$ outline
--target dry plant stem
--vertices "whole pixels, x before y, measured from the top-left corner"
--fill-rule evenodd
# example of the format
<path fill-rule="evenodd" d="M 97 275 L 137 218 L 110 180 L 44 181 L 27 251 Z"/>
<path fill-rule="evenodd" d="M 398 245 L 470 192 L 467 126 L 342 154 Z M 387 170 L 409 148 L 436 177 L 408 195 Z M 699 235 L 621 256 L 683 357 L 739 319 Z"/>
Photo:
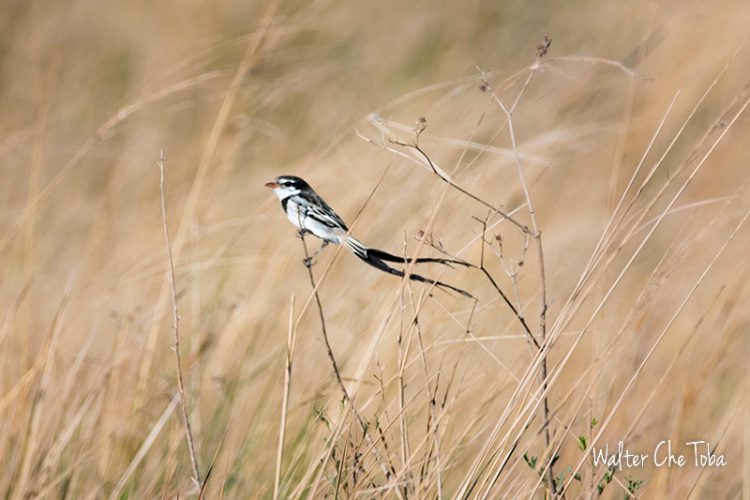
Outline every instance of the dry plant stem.
<path fill-rule="evenodd" d="M 196 486 L 200 487 L 201 483 L 199 469 L 189 417 L 188 413 L 181 366 L 179 322 L 179 315 L 177 306 L 174 265 L 167 221 L 167 214 L 164 184 L 164 153 L 162 149 L 158 163 L 160 174 L 160 192 L 162 216 L 162 222 L 168 257 L 169 271 L 169 277 L 171 290 L 172 304 L 172 325 L 175 337 L 175 343 L 174 347 L 178 387 L 180 399 L 181 412 L 183 421 L 192 469 L 193 479 Z"/>
<path fill-rule="evenodd" d="M 505 219 L 511 222 L 524 232 L 525 236 L 531 233 L 528 227 L 519 223 L 510 215 L 494 207 L 470 192 L 465 190 L 440 174 L 429 155 L 416 143 L 412 144 L 394 141 L 395 144 L 404 147 L 412 148 L 419 152 L 428 163 L 435 175 L 455 189 L 482 204 Z M 522 325 L 525 331 L 538 350 L 542 348 L 532 333 L 523 316 L 502 290 L 488 271 L 484 265 L 484 254 L 485 234 L 487 227 L 487 217 L 483 220 L 477 219 L 483 226 L 480 270 L 488 279 Z"/>
<path fill-rule="evenodd" d="M 433 163 L 431 159 L 421 148 L 417 142 L 413 143 L 406 143 L 397 138 L 398 137 L 380 123 L 378 121 L 375 125 L 380 131 L 383 136 L 380 143 L 363 135 L 357 131 L 356 134 L 359 138 L 379 148 L 393 153 L 398 156 L 408 159 L 424 167 L 429 167 L 432 172 L 441 180 L 459 192 L 470 198 L 496 213 L 513 224 L 526 234 L 530 231 L 528 227 L 518 221 L 510 214 L 498 208 L 457 184 Z M 387 130 L 392 137 L 387 138 L 390 143 L 403 147 L 415 149 L 426 161 L 426 165 L 413 156 L 408 155 L 397 149 L 388 147 L 385 143 L 385 133 Z M 463 149 L 465 154 L 467 149 Z"/>
<path fill-rule="evenodd" d="M 405 306 L 404 301 L 404 289 L 401 288 L 399 295 L 401 318 L 399 333 L 396 340 L 397 346 L 397 362 L 398 370 L 397 375 L 398 385 L 399 435 L 400 441 L 401 465 L 403 474 L 407 476 L 403 482 L 408 485 L 409 481 L 407 465 L 410 454 L 409 447 L 409 435 L 405 408 L 406 404 L 405 399 L 406 385 L 404 379 L 404 373 L 406 366 L 406 360 L 408 356 L 409 344 L 404 347 L 404 327 L 403 323 Z M 404 488 L 404 496 L 408 495 L 408 490 L 406 485 Z"/>
<path fill-rule="evenodd" d="M 525 233 L 529 233 L 530 229 L 525 225 L 521 223 L 504 211 L 495 207 L 491 204 L 480 198 L 474 194 L 458 185 L 451 179 L 441 174 L 431 159 L 419 145 L 418 143 L 411 144 L 393 140 L 391 142 L 399 146 L 412 148 L 418 152 L 427 162 L 433 173 L 441 180 L 453 188 L 470 198 L 476 201 L 499 215 L 504 219 L 510 222 Z"/>
<path fill-rule="evenodd" d="M 419 315 L 430 294 L 422 294 L 416 304 L 414 304 L 414 295 L 410 293 L 414 313 L 411 319 L 411 325 L 408 335 L 408 341 L 406 346 L 407 354 L 414 331 L 417 332 L 419 346 L 422 356 L 430 408 L 427 431 L 413 453 L 406 452 L 409 458 L 405 459 L 401 475 L 396 478 L 398 482 L 404 482 L 410 484 L 412 480 L 409 474 L 411 463 L 423 447 L 426 458 L 423 462 L 422 471 L 420 475 L 420 483 L 426 486 L 426 471 L 425 467 L 429 467 L 433 450 L 435 452 L 438 498 L 442 497 L 442 473 L 440 469 L 442 461 L 439 448 L 439 438 L 438 431 L 441 419 L 437 417 L 434 411 L 436 403 L 437 381 L 435 391 L 430 388 L 431 377 L 428 372 L 424 356 L 425 350 L 421 340 L 421 330 L 419 324 Z M 399 372 L 394 378 L 398 380 L 399 388 L 399 412 L 403 419 L 406 414 L 406 408 L 417 399 L 418 393 L 409 402 L 403 401 L 403 373 L 407 365 L 407 355 L 399 353 Z M 419 499 L 423 496 L 421 489 L 414 492 Z M 402 443 L 409 437 L 402 431 Z M 470 328 L 468 324 L 464 328 L 467 336 Z M 472 310 L 472 316 L 476 303 L 476 298 Z M 403 337 L 403 326 L 399 335 Z M 432 418 L 433 426 L 430 425 L 430 418 Z M 439 379 L 440 372 L 436 375 Z"/>
<path fill-rule="evenodd" d="M 586 272 L 582 274 L 571 295 L 571 299 L 576 299 L 589 275 L 588 270 L 592 270 L 606 257 L 604 250 L 618 232 L 626 220 L 625 218 L 634 204 L 643 188 L 676 142 L 692 116 L 697 110 L 699 105 L 707 95 L 705 92 L 683 124 L 680 130 L 673 138 L 670 144 L 665 150 L 660 159 L 656 161 L 653 167 L 642 182 L 640 187 L 626 206 L 625 202 L 628 193 L 635 184 L 636 180 L 664 125 L 680 94 L 679 90 L 673 98 L 663 116 L 639 162 L 632 174 L 628 183 L 621 194 L 619 199 L 585 268 Z"/>
<path fill-rule="evenodd" d="M 721 430 L 719 435 L 711 440 L 712 443 L 716 443 L 718 449 L 725 448 L 724 441 L 739 410 L 743 396 L 738 392 L 734 397 L 731 403 L 727 406 L 732 408 L 732 412 L 724 417 L 722 422 L 718 426 Z M 698 470 L 697 476 L 685 498 L 696 498 L 695 492 L 703 490 L 709 474 L 706 473 L 707 466 Z"/>
<path fill-rule="evenodd" d="M 495 289 L 506 304 L 511 310 L 523 327 L 525 332 L 538 350 L 542 348 L 534 336 L 525 320 L 523 314 L 516 308 L 508 297 L 499 286 L 493 277 L 486 268 L 484 260 L 487 224 L 488 219 L 474 219 L 478 220 L 482 225 L 481 247 L 480 254 L 480 266 L 479 268 Z"/>
<path fill-rule="evenodd" d="M 156 422 L 154 424 L 125 471 L 112 491 L 109 497 L 110 500 L 118 499 L 128 480 L 138 467 L 153 445 L 159 435 L 163 429 L 172 413 L 178 404 L 179 400 L 178 394 L 175 394 Z"/>
<path fill-rule="evenodd" d="M 208 173 L 208 169 L 212 163 L 218 147 L 221 135 L 224 130 L 241 85 L 243 79 L 261 57 L 260 52 L 264 45 L 275 15 L 278 0 L 270 0 L 259 23 L 260 27 L 258 31 L 251 39 L 226 91 L 219 110 L 214 120 L 184 205 L 181 221 L 177 229 L 174 242 L 174 251 L 179 259 L 190 223 L 193 219 Z M 138 375 L 137 394 L 133 407 L 138 408 L 144 395 L 145 386 L 153 360 L 158 332 L 155 321 L 146 340 L 143 357 L 141 361 Z M 168 289 L 163 286 L 159 293 L 155 308 L 155 317 L 161 317 L 166 306 Z"/>
<path fill-rule="evenodd" d="M 622 438 L 628 440 L 660 389 L 669 379 L 672 370 L 676 365 L 678 361 L 687 348 L 698 335 L 690 335 L 686 342 L 681 345 L 678 350 L 664 370 L 660 378 L 651 391 L 638 412 L 632 420 L 627 430 Z M 692 330 L 694 332 L 698 332 L 700 327 L 711 310 L 718 303 L 718 299 L 722 294 L 727 285 L 723 285 L 703 314 L 697 321 Z"/>
<path fill-rule="evenodd" d="M 408 470 L 413 460 L 424 446 L 426 446 L 430 440 L 429 434 L 425 434 L 416 448 L 414 454 L 410 456 L 408 461 L 405 465 L 402 474 L 395 478 L 397 483 L 404 481 L 401 477 Z M 405 407 L 411 406 L 418 398 L 419 394 L 415 394 L 406 404 Z M 420 300 L 421 302 L 418 307 L 419 310 L 426 303 L 425 298 L 429 296 L 424 294 Z M 440 418 L 435 422 L 438 426 L 443 419 L 443 417 L 449 418 L 449 414 L 445 413 L 446 414 L 441 413 Z M 462 326 L 465 332 L 470 331 L 471 316 L 468 324 Z M 394 375 L 392 382 L 397 381 L 399 375 Z M 473 313 L 476 306 L 476 300 L 472 309 L 472 316 L 473 318 Z M 451 457 L 445 459 L 450 463 L 451 461 Z M 416 360 L 414 360 L 408 364 L 416 363 Z M 468 428 L 474 428 L 470 424 Z M 443 403 L 445 406 L 445 399 Z"/>
<path fill-rule="evenodd" d="M 606 418 L 603 419 L 598 432 L 591 443 L 592 448 L 598 442 L 613 417 L 622 403 L 625 396 L 635 382 L 638 376 L 672 326 L 684 309 L 688 302 L 730 244 L 750 217 L 750 211 L 747 211 L 731 233 L 725 239 L 719 249 L 715 252 L 713 257 L 681 301 L 679 305 L 659 334 L 656 340 L 652 345 L 622 391 Z M 580 459 L 573 471 L 574 473 L 578 471 L 584 462 L 584 458 Z M 571 476 L 564 486 L 565 490 L 569 487 L 573 480 Z"/>
<path fill-rule="evenodd" d="M 289 323 L 287 344 L 284 386 L 282 399 L 281 420 L 280 424 L 275 476 L 274 481 L 274 490 L 273 499 L 279 499 L 281 469 L 286 427 L 287 413 L 292 371 L 292 361 L 295 343 L 294 314 L 294 294 L 292 294 L 290 301 Z"/>
<path fill-rule="evenodd" d="M 209 464 L 202 482 L 201 488 L 198 492 L 198 500 L 202 500 L 205 498 L 205 494 L 208 483 L 212 476 L 213 471 L 219 454 L 222 450 L 223 445 L 225 441 L 228 429 L 227 427 L 224 432 Z"/>
<path fill-rule="evenodd" d="M 452 187 L 489 208 L 521 229 L 525 235 L 531 235 L 536 243 L 540 272 L 542 303 L 540 309 L 540 327 L 543 344 L 546 338 L 546 314 L 547 310 L 546 279 L 541 237 L 536 220 L 536 216 L 523 173 L 520 161 L 512 120 L 512 113 L 520 101 L 523 93 L 529 84 L 537 66 L 532 66 L 521 90 L 515 100 L 512 108 L 508 110 L 494 92 L 485 80 L 486 87 L 505 114 L 508 122 L 508 129 L 520 180 L 524 192 L 532 223 L 531 229 L 469 192 L 460 187 L 442 175 L 428 154 L 419 146 L 418 142 L 411 144 L 398 141 L 390 141 L 400 146 L 411 148 L 417 151 L 426 161 L 435 175 Z M 548 397 L 548 382 L 547 353 L 531 332 L 523 317 L 500 288 L 482 264 L 480 269 L 523 325 L 526 332 L 539 352 L 542 353 L 541 368 L 543 426 L 546 449 L 551 449 L 551 437 L 549 429 L 550 413 Z M 547 473 L 547 480 L 553 493 L 556 494 L 557 489 L 553 466 L 554 455 L 548 461 Z"/>
<path fill-rule="evenodd" d="M 321 301 L 319 295 L 314 278 L 312 270 L 312 263 L 306 243 L 305 238 L 305 233 L 302 229 L 299 234 L 304 251 L 305 257 L 304 264 L 307 269 L 311 285 L 314 291 L 314 297 L 317 305 L 324 343 L 326 347 L 327 353 L 332 365 L 336 379 L 338 385 L 346 402 L 350 402 L 350 398 L 345 386 L 341 377 L 339 368 L 334 356 L 328 337 L 326 323 Z M 364 428 L 364 422 L 361 423 Z"/>
<path fill-rule="evenodd" d="M 585 327 L 583 331 L 585 332 L 593 319 L 603 306 L 604 302 L 612 292 L 634 260 L 655 230 L 677 199 L 679 197 L 713 151 L 732 127 L 735 122 L 744 111 L 750 103 L 749 98 L 732 117 L 727 116 L 728 112 L 723 115 L 728 122 L 722 128 L 719 136 L 707 150 L 677 192 L 670 201 L 662 212 L 654 226 L 640 244 L 625 266 L 609 289 L 603 300 L 599 303 L 594 314 Z M 667 183 L 668 184 L 677 173 L 673 173 Z M 569 356 L 567 356 L 560 365 L 563 366 Z M 655 201 L 661 195 L 661 191 L 654 198 Z M 598 439 L 603 429 L 600 430 L 595 439 Z M 592 440 L 591 446 L 595 445 L 596 441 Z M 729 107 L 734 108 L 735 102 Z M 564 487 L 569 487 L 569 482 Z M 552 377 L 555 379 L 557 374 Z"/>
<path fill-rule="evenodd" d="M 678 194 L 673 197 L 665 210 L 661 212 L 655 224 L 658 225 L 670 210 L 671 207 L 689 182 L 695 175 L 712 151 L 728 131 L 739 116 L 747 106 L 750 101 L 746 101 L 734 117 L 730 116 L 728 111 L 722 116 L 721 120 L 727 119 L 730 122 L 722 129 L 722 133 L 708 150 L 695 168 L 690 174 L 688 179 L 680 188 Z M 640 251 L 645 243 L 654 231 L 655 227 L 652 227 L 649 233 L 641 243 L 635 253 L 630 259 L 616 279 L 614 284 L 610 287 L 604 299 L 600 300 L 596 311 L 575 342 L 577 343 L 588 328 L 596 315 L 606 301 L 606 299 L 612 291 L 615 288 L 625 272 L 629 267 L 635 257 Z M 647 209 L 644 210 L 644 215 L 652 207 L 656 200 L 660 198 L 664 191 L 671 183 L 671 182 L 690 160 L 688 159 L 685 164 L 672 174 L 660 191 L 654 196 Z M 557 373 L 553 374 L 551 383 L 553 384 L 559 374 L 559 369 L 555 369 Z M 560 366 L 564 366 L 569 356 L 569 353 L 561 363 Z M 591 445 L 593 447 L 596 443 L 597 436 L 592 438 Z M 623 239 L 627 241 L 632 233 L 632 231 Z M 733 109 L 737 106 L 734 103 L 728 108 Z M 706 135 L 700 142 L 701 144 L 705 140 L 708 135 Z M 710 128 L 710 130 L 714 130 L 717 126 Z M 607 263 L 601 265 L 605 267 L 609 264 Z M 619 248 L 624 244 L 621 242 Z M 701 99 L 701 100 L 705 97 L 705 93 Z M 569 483 L 564 487 L 567 488 Z M 573 352 L 572 348 L 569 352 Z M 634 225 L 637 226 L 638 222 Z"/>
<path fill-rule="evenodd" d="M 626 195 L 634 184 L 637 175 L 640 170 L 658 135 L 680 92 L 678 91 L 670 104 L 640 162 L 627 186 L 621 195 L 620 199 L 596 247 L 589 262 L 585 267 L 587 271 L 582 274 L 567 302 L 563 305 L 563 309 L 567 309 L 571 302 L 581 294 L 585 283 L 589 276 L 588 270 L 595 268 L 603 257 L 603 249 L 619 228 L 623 220 L 658 168 L 670 152 L 702 105 L 725 74 L 747 41 L 747 39 L 740 44 L 697 101 L 684 121 L 662 154 L 649 171 L 636 190 L 627 206 L 624 205 Z M 729 114 L 735 103 L 728 106 L 721 118 L 716 121 L 715 126 L 708 130 L 704 136 L 697 144 L 700 144 L 707 140 L 712 130 L 716 129 L 722 121 L 730 119 Z M 675 172 L 669 177 L 674 178 L 679 172 Z M 668 186 L 669 182 L 665 184 L 664 189 Z M 696 148 L 692 154 L 697 154 Z M 617 215 L 624 210 L 621 216 Z M 630 234 L 625 238 L 629 238 Z"/>
<path fill-rule="evenodd" d="M 424 158 L 435 175 L 451 186 L 494 211 L 520 228 L 525 235 L 531 235 L 536 243 L 539 262 L 542 296 L 542 305 L 540 309 L 540 327 L 542 331 L 542 344 L 538 343 L 532 335 L 530 337 L 541 355 L 541 391 L 542 397 L 543 425 L 546 449 L 551 450 L 551 436 L 549 430 L 550 412 L 548 398 L 548 379 L 547 356 L 548 349 L 543 348 L 546 336 L 546 313 L 547 309 L 546 286 L 546 277 L 544 269 L 544 261 L 541 240 L 541 234 L 536 223 L 535 214 L 520 163 L 511 116 L 507 109 L 493 93 L 496 100 L 506 114 L 512 144 L 516 162 L 532 221 L 532 229 L 519 223 L 514 219 L 471 193 L 461 188 L 441 174 L 430 157 L 416 142 L 412 144 L 396 141 L 390 141 L 400 146 L 414 149 Z M 547 481 L 553 494 L 556 494 L 557 489 L 553 466 L 554 455 L 547 462 Z M 519 319 L 523 318 L 505 295 L 504 299 Z M 521 93 L 525 90 L 530 82 L 533 71 L 531 71 L 529 76 L 524 83 Z M 488 277 L 498 292 L 501 290 L 490 276 Z M 521 96 L 519 95 L 514 102 L 513 109 L 517 106 Z M 515 450 L 514 446 L 506 459 L 507 461 Z M 491 88 L 487 85 L 487 91 L 492 92 Z M 486 277 L 488 272 L 483 271 Z"/>
<path fill-rule="evenodd" d="M 683 231 L 689 226 L 686 223 L 682 230 L 663 254 L 660 262 L 656 265 L 638 297 L 634 301 L 635 305 L 620 327 L 619 331 L 614 335 L 580 375 L 577 382 L 570 389 L 568 393 L 559 399 L 557 410 L 552 413 L 557 413 L 571 400 L 574 393 L 578 390 L 587 395 L 591 393 L 596 382 L 601 377 L 602 369 L 602 362 L 614 355 L 614 346 L 618 345 L 622 336 L 628 327 L 636 318 L 635 310 L 648 299 L 647 292 L 652 281 L 665 264 L 673 248 L 683 235 Z M 576 408 L 566 422 L 562 424 L 563 428 L 570 429 L 575 421 L 580 418 L 579 413 L 587 398 L 581 398 L 578 403 L 574 403 Z M 624 435 L 622 439 L 627 439 L 640 416 L 632 420 L 630 431 Z M 602 478 L 596 480 L 592 472 L 590 489 Z M 583 384 L 585 380 L 589 380 L 584 389 L 579 389 L 579 384 Z M 602 468 L 600 476 L 605 473 L 606 468 Z M 593 443 L 593 433 L 588 438 Z M 643 407 L 644 411 L 648 403 L 648 398 Z M 655 394 L 656 386 L 651 395 Z M 561 442 L 558 446 L 558 451 L 562 444 Z"/>
<path fill-rule="evenodd" d="M 440 373 L 438 369 L 434 392 L 430 383 L 430 375 L 424 348 L 421 329 L 419 325 L 418 315 L 414 322 L 417 332 L 418 343 L 425 379 L 429 411 L 426 433 L 432 435 L 432 446 L 427 446 L 425 451 L 426 455 L 421 476 L 423 481 L 426 474 L 426 469 L 431 461 L 434 453 L 435 464 L 437 493 L 438 499 L 443 499 L 442 483 L 443 485 L 440 449 L 440 444 L 439 425 L 436 410 L 436 393 L 438 389 L 438 384 Z"/>
<path fill-rule="evenodd" d="M 506 116 L 509 135 L 520 182 L 523 190 L 531 221 L 532 236 L 536 243 L 541 289 L 541 300 L 539 317 L 541 338 L 543 345 L 546 341 L 547 325 L 546 313 L 548 307 L 545 266 L 542 241 L 536 218 L 536 214 L 524 175 L 518 150 L 512 118 L 514 112 L 542 59 L 540 55 L 537 59 L 536 64 L 531 66 L 528 76 L 511 107 L 507 108 L 499 97 L 483 77 L 485 87 Z M 543 400 L 543 426 L 546 448 L 551 449 L 551 438 L 549 426 L 550 416 L 548 393 L 548 380 L 547 351 L 543 351 L 541 363 L 541 377 Z M 557 486 L 553 468 L 554 454 L 549 459 L 547 471 L 547 480 L 553 496 L 557 496 Z"/>
<path fill-rule="evenodd" d="M 49 335 L 42 349 L 46 353 L 37 357 L 44 361 L 33 365 L 41 370 L 40 378 L 34 389 L 34 395 L 30 413 L 29 423 L 26 429 L 27 439 L 23 446 L 22 459 L 19 476 L 15 490 L 17 495 L 27 495 L 28 491 L 27 482 L 33 479 L 34 460 L 39 444 L 39 428 L 43 419 L 45 399 L 45 394 L 49 391 L 50 383 L 53 373 L 53 355 L 60 345 L 60 338 L 70 297 L 73 279 L 71 275 L 50 329 Z M 33 373 L 30 369 L 29 373 Z"/>
<path fill-rule="evenodd" d="M 640 243 L 612 284 L 605 295 L 599 302 L 587 323 L 575 341 L 576 345 L 604 306 L 606 301 L 620 282 L 625 274 L 671 208 L 690 182 L 697 174 L 713 151 L 732 127 L 739 117 L 750 104 L 750 98 L 735 112 L 736 103 L 732 103 L 730 107 L 733 112 L 733 116 L 728 111 L 722 115 L 721 120 L 726 120 L 725 126 L 721 129 L 721 133 L 702 156 L 676 193 L 671 199 L 664 210 L 660 214 L 658 219 Z M 677 171 L 673 172 L 657 194 L 652 199 L 644 210 L 650 210 L 687 163 L 684 163 Z M 560 366 L 564 366 L 570 354 L 566 354 Z M 614 257 L 615 251 L 606 264 L 601 264 L 606 268 Z M 625 236 L 624 241 L 629 240 L 630 234 Z M 556 379 L 558 372 L 551 378 Z M 624 244 L 621 243 L 619 249 Z"/>
<path fill-rule="evenodd" d="M 340 371 L 332 350 L 328 336 L 327 331 L 324 313 L 312 270 L 312 264 L 306 243 L 304 231 L 300 231 L 299 235 L 304 250 L 305 258 L 304 262 L 307 269 L 314 296 L 318 309 L 322 332 L 328 356 L 330 360 L 335 376 L 345 402 L 350 405 L 352 412 L 360 425 L 364 436 L 369 446 L 375 451 L 375 444 L 369 434 L 367 424 L 354 406 L 353 402 L 350 397 L 341 377 Z M 387 479 L 395 473 L 395 469 L 392 464 L 386 465 L 380 462 Z"/>

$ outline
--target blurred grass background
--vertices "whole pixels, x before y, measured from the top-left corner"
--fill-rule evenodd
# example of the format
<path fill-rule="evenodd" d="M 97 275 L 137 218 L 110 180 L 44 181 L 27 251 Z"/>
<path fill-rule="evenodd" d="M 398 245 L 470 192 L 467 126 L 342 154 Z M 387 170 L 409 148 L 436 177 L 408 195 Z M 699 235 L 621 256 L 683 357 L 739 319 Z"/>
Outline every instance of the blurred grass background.
<path fill-rule="evenodd" d="M 294 293 L 298 312 L 310 292 L 299 242 L 264 182 L 281 173 L 303 176 L 349 222 L 359 215 L 353 232 L 365 242 L 392 252 L 415 248 L 420 230 L 429 230 L 451 254 L 479 235 L 486 209 L 451 190 L 440 202 L 445 186 L 428 171 L 360 139 L 354 131 L 379 139 L 366 117 L 372 112 L 411 128 L 420 115 L 428 119 L 420 144 L 468 189 L 508 211 L 524 203 L 501 112 L 479 88 L 481 68 L 509 103 L 524 79 L 505 80 L 534 62 L 536 44 L 545 33 L 554 40 L 546 63 L 537 71 L 514 116 L 514 128 L 544 239 L 551 323 L 560 313 L 629 178 L 677 92 L 681 92 L 649 157 L 649 166 L 663 152 L 711 82 L 727 68 L 654 177 L 663 181 L 689 156 L 704 134 L 750 83 L 746 41 L 750 7 L 745 1 L 701 2 L 392 2 L 97 2 L 90 0 L 31 2 L 5 0 L 0 23 L 0 490 L 5 498 L 77 498 L 174 496 L 189 489 L 190 468 L 179 419 L 170 402 L 176 389 L 156 159 L 165 150 L 168 206 L 175 253 L 187 388 L 202 469 L 216 458 L 207 495 L 239 498 L 272 495 L 290 301 Z M 644 469 L 629 472 L 644 483 L 638 493 L 655 498 L 665 494 L 748 498 L 748 369 L 748 232 L 743 230 L 714 267 L 613 416 L 604 440 L 612 445 L 622 438 L 674 354 L 681 353 L 669 380 L 639 419 L 629 443 L 647 453 L 660 439 L 721 441 L 729 465 L 721 469 Z M 581 344 L 577 344 L 550 398 L 561 419 L 569 409 L 568 393 L 583 394 L 585 405 L 568 430 L 556 424 L 561 470 L 579 460 L 574 436 L 587 433 L 591 416 L 602 420 L 682 299 L 748 206 L 748 118 L 742 114 L 677 203 L 686 208 L 668 216 L 632 266 Z M 451 269 L 441 278 L 479 295 L 468 344 L 461 343 L 472 305 L 437 291 L 419 317 L 432 371 L 455 366 L 463 381 L 444 427 L 443 494 L 454 495 L 530 359 L 530 350 L 508 311 L 477 273 Z M 360 402 L 378 391 L 378 377 L 392 378 L 398 370 L 397 338 L 407 319 L 388 321 L 400 282 L 341 254 L 320 288 L 334 350 L 348 382 L 362 369 Z M 340 412 L 340 402 L 314 310 L 308 310 L 298 328 L 281 491 L 290 497 L 315 462 Z M 537 478 L 515 454 L 513 474 L 494 494 L 527 495 Z M 518 284 L 531 318 L 538 307 L 538 281 L 531 254 Z M 395 421 L 397 395 L 387 386 L 381 407 L 368 401 L 360 411 L 373 421 Z M 409 395 L 423 399 L 426 382 L 417 349 L 406 354 Z M 428 406 L 421 400 L 407 411 L 413 441 L 418 443 Z M 605 361 L 595 357 L 633 310 L 637 316 Z M 499 225 L 506 255 L 517 260 L 523 240 L 507 225 Z M 554 364 L 573 346 L 564 334 L 550 353 Z M 523 442 L 530 456 L 545 452 L 539 434 Z M 660 258 L 676 251 L 667 271 L 653 279 Z M 505 288 L 511 286 L 496 256 L 491 264 Z M 477 263 L 481 247 L 473 243 L 461 256 Z M 624 474 L 605 492 L 622 497 Z M 328 249 L 314 270 L 319 275 L 335 253 Z M 469 140 L 501 149 L 463 150 Z M 587 394 L 575 384 L 582 375 L 595 387 Z M 615 261 L 622 265 L 636 248 L 632 242 Z M 650 287 L 646 304 L 635 304 L 642 286 Z M 586 319 L 575 317 L 568 324 L 572 334 Z M 595 493 L 594 480 L 573 494 Z M 427 487 L 413 494 L 433 498 L 437 491 Z M 332 478 L 318 492 L 334 491 Z M 388 169 L 370 202 L 364 202 Z M 601 272 L 610 283 L 617 271 Z M 480 339 L 514 334 L 516 339 Z"/>

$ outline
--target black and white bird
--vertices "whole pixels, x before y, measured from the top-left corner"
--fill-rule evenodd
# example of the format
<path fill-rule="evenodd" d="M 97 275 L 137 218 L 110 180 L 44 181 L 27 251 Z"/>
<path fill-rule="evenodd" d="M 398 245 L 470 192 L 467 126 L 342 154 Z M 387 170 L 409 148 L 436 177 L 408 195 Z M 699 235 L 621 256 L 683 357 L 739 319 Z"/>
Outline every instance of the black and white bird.
<path fill-rule="evenodd" d="M 384 272 L 401 277 L 407 276 L 411 280 L 431 284 L 441 288 L 451 290 L 470 298 L 474 297 L 464 290 L 442 282 L 411 273 L 407 275 L 404 271 L 389 266 L 386 262 L 409 263 L 436 263 L 448 265 L 455 264 L 470 267 L 470 264 L 460 260 L 440 258 L 410 258 L 391 254 L 384 251 L 368 247 L 351 235 L 345 223 L 325 201 L 301 178 L 289 175 L 282 175 L 264 185 L 273 189 L 274 193 L 279 199 L 288 219 L 302 233 L 310 233 L 322 240 L 322 247 L 313 257 L 319 253 L 329 243 L 343 245 L 354 255 L 370 265 Z M 312 259 L 308 259 L 306 264 L 310 264 Z"/>

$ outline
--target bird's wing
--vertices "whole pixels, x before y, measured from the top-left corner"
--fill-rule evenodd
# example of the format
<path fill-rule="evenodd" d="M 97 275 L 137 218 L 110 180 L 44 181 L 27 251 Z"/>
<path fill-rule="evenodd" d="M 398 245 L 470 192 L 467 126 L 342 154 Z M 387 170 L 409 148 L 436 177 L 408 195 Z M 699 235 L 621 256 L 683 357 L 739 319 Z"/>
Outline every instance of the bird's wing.
<path fill-rule="evenodd" d="M 323 224 L 332 228 L 339 228 L 346 232 L 348 229 L 345 223 L 325 201 L 321 197 L 314 193 L 300 193 L 299 196 L 307 202 L 303 207 L 305 217 L 311 217 Z"/>

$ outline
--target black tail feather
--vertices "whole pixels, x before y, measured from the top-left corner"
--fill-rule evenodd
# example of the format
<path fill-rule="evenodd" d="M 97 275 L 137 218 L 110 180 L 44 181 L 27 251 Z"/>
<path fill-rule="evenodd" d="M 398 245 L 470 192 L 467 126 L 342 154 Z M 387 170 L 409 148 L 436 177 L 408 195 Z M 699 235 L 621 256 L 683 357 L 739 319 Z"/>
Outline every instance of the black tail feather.
<path fill-rule="evenodd" d="M 454 264 L 472 268 L 472 264 L 458 259 L 438 258 L 413 258 L 394 255 L 378 249 L 368 248 L 366 253 L 382 261 L 404 263 L 437 263 L 447 265 Z"/>
<path fill-rule="evenodd" d="M 410 280 L 424 283 L 434 285 L 440 288 L 451 290 L 473 300 L 475 297 L 466 291 L 440 281 L 427 278 L 417 274 L 407 274 L 402 270 L 393 268 L 386 264 L 383 259 L 379 254 L 384 254 L 397 259 L 396 262 L 404 262 L 404 258 L 398 258 L 384 252 L 378 251 L 374 253 L 372 249 L 368 249 L 368 256 L 362 256 L 355 254 L 368 264 L 386 273 L 401 277 L 408 277 Z M 430 259 L 425 262 L 436 262 L 441 259 Z M 421 262 L 418 258 L 415 262 Z"/>

